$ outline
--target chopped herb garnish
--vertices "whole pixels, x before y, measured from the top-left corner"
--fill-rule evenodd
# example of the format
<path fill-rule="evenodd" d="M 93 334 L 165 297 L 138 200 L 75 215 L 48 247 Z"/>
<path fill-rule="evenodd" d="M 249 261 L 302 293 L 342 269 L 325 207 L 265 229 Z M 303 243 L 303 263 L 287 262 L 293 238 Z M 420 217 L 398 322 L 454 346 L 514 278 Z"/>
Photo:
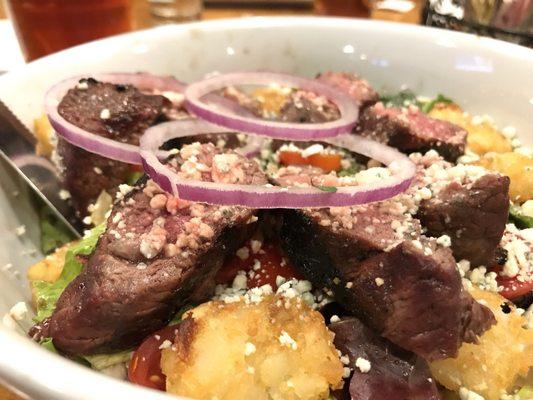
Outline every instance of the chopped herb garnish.
<path fill-rule="evenodd" d="M 389 95 L 384 95 L 380 96 L 380 99 L 386 107 L 405 107 L 410 105 L 414 105 L 420 108 L 421 112 L 428 113 L 433 109 L 436 104 L 441 103 L 453 103 L 452 99 L 449 98 L 439 93 L 434 99 L 428 100 L 423 100 L 415 95 L 412 91 L 408 90 L 403 90 L 395 94 Z"/>
<path fill-rule="evenodd" d="M 386 107 L 404 107 L 412 104 L 413 105 L 419 106 L 419 101 L 418 103 L 417 96 L 412 91 L 407 89 L 408 90 L 403 90 L 395 94 L 385 95 L 381 95 L 380 99 Z"/>
<path fill-rule="evenodd" d="M 357 164 L 354 163 L 350 165 L 350 167 L 340 170 L 337 175 L 340 177 L 352 176 L 356 174 L 361 170 L 361 166 Z"/>
<path fill-rule="evenodd" d="M 322 191 L 334 193 L 337 192 L 337 187 L 333 186 L 323 186 L 317 185 L 319 186 L 314 186 L 318 189 Z"/>

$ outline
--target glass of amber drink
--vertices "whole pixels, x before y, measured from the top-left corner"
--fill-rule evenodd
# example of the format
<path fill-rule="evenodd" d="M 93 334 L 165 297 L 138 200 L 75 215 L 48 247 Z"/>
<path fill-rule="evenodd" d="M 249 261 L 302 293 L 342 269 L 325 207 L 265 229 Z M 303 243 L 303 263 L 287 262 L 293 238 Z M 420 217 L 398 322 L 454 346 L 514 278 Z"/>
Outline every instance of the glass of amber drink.
<path fill-rule="evenodd" d="M 89 41 L 123 32 L 130 31 L 132 27 L 130 14 L 131 10 L 130 0 L 6 0 L 7 10 L 13 24 L 26 61 L 30 61 L 48 54 Z"/>

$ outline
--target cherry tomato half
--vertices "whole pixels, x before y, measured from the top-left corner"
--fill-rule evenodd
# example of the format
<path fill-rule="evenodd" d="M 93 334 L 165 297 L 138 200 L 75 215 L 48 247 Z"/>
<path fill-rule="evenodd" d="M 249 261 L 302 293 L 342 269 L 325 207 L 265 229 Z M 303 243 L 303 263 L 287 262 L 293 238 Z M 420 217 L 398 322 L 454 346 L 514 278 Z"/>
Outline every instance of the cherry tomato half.
<path fill-rule="evenodd" d="M 278 275 L 288 279 L 294 278 L 301 279 L 301 275 L 284 258 L 281 251 L 277 245 L 267 243 L 263 243 L 260 252 L 253 254 L 250 243 L 246 245 L 249 251 L 249 256 L 244 260 L 236 255 L 228 259 L 216 276 L 217 283 L 230 284 L 239 271 L 253 271 L 253 277 L 248 278 L 248 288 L 269 284 L 275 288 L 276 279 Z"/>
<path fill-rule="evenodd" d="M 166 378 L 161 369 L 161 351 L 160 346 L 166 340 L 174 342 L 176 334 L 176 324 L 162 329 L 146 338 L 134 353 L 129 365 L 128 374 L 128 379 L 132 382 L 139 385 L 162 391 L 166 391 Z"/>
<path fill-rule="evenodd" d="M 510 300 L 514 300 L 528 293 L 533 290 L 533 281 L 525 282 L 520 282 L 515 278 L 511 278 L 505 277 L 498 275 L 496 279 L 498 284 L 502 289 L 499 293 L 504 297 Z"/>
<path fill-rule="evenodd" d="M 329 154 L 319 153 L 311 155 L 308 157 L 303 157 L 300 152 L 292 151 L 282 151 L 279 155 L 280 162 L 285 165 L 309 165 L 321 168 L 326 172 L 337 171 L 341 169 L 341 156 L 338 154 Z"/>
<path fill-rule="evenodd" d="M 528 293 L 533 290 L 533 281 L 523 282 L 519 281 L 516 277 L 512 277 L 502 276 L 500 273 L 502 269 L 502 265 L 497 265 L 490 268 L 490 270 L 497 273 L 496 280 L 499 287 L 502 286 L 502 290 L 498 293 L 504 297 L 510 300 L 514 300 Z"/>

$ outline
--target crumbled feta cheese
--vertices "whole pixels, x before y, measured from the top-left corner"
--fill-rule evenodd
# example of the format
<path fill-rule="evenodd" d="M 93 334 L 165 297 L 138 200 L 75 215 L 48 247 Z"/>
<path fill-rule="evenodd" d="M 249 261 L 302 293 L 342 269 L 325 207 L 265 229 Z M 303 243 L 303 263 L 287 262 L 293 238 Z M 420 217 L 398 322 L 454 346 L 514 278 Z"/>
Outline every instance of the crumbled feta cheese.
<path fill-rule="evenodd" d="M 251 240 L 250 244 L 252 252 L 255 254 L 259 252 L 262 246 L 262 242 L 258 240 Z"/>
<path fill-rule="evenodd" d="M 520 206 L 523 214 L 525 215 L 533 218 L 533 200 L 528 200 Z"/>
<path fill-rule="evenodd" d="M 111 115 L 109 109 L 103 109 L 100 114 L 100 118 L 104 120 L 109 119 Z"/>
<path fill-rule="evenodd" d="M 331 323 L 335 323 L 340 321 L 340 319 L 337 315 L 333 315 L 332 317 L 331 315 L 330 322 Z"/>
<path fill-rule="evenodd" d="M 88 88 L 88 84 L 86 80 L 82 80 L 84 81 L 80 81 L 76 86 L 76 89 L 81 90 L 87 90 Z"/>
<path fill-rule="evenodd" d="M 382 286 L 384 284 L 384 280 L 382 278 L 378 277 L 376 279 L 375 277 L 375 282 L 378 287 Z"/>
<path fill-rule="evenodd" d="M 440 245 L 444 247 L 450 247 L 451 245 L 451 240 L 450 236 L 446 235 L 443 235 L 438 238 L 437 238 L 436 242 Z"/>
<path fill-rule="evenodd" d="M 301 151 L 302 157 L 306 158 L 312 155 L 317 154 L 318 154 L 324 151 L 324 147 L 320 144 L 314 144 Z"/>
<path fill-rule="evenodd" d="M 59 192 L 59 196 L 61 200 L 68 200 L 71 196 L 70 192 L 64 189 L 61 189 Z"/>
<path fill-rule="evenodd" d="M 167 349 L 171 347 L 172 346 L 172 342 L 170 340 L 167 340 L 163 341 L 161 345 L 160 344 L 159 349 Z"/>
<path fill-rule="evenodd" d="M 279 337 L 279 341 L 282 346 L 286 346 L 292 349 L 292 350 L 296 350 L 298 347 L 296 342 L 286 331 L 282 331 Z"/>
<path fill-rule="evenodd" d="M 482 266 L 470 271 L 468 278 L 472 283 L 476 285 L 482 289 L 489 291 L 496 292 L 498 291 L 498 285 L 496 280 L 497 274 L 494 272 L 487 272 L 486 267 Z"/>
<path fill-rule="evenodd" d="M 9 313 L 14 320 L 17 321 L 22 321 L 26 315 L 28 311 L 28 309 L 25 302 L 18 302 L 11 308 Z"/>
<path fill-rule="evenodd" d="M 367 373 L 369 372 L 371 368 L 371 364 L 369 360 L 359 357 L 356 360 L 355 366 L 362 372 L 360 373 Z"/>
<path fill-rule="evenodd" d="M 359 185 L 365 185 L 381 181 L 382 180 L 391 176 L 391 171 L 387 168 L 379 167 L 370 168 L 359 172 L 354 176 L 355 182 Z"/>
<path fill-rule="evenodd" d="M 248 356 L 256 352 L 256 347 L 253 343 L 249 342 L 246 342 L 245 345 L 245 350 L 244 352 L 245 356 Z"/>
<path fill-rule="evenodd" d="M 4 272 L 6 272 L 10 270 L 13 266 L 12 263 L 8 263 L 3 266 L 2 266 L 1 270 Z"/>
<path fill-rule="evenodd" d="M 26 233 L 26 229 L 25 225 L 21 225 L 15 228 L 15 233 L 17 236 L 21 236 L 25 234 Z"/>
<path fill-rule="evenodd" d="M 249 256 L 249 251 L 248 247 L 243 247 L 239 249 L 238 249 L 236 253 L 237 256 L 242 260 L 246 260 Z"/>
<path fill-rule="evenodd" d="M 147 268 L 147 264 L 143 262 L 139 262 L 136 266 L 137 269 L 142 270 L 143 270 Z"/>
<path fill-rule="evenodd" d="M 459 388 L 459 396 L 461 400 L 485 400 L 484 397 L 472 391 L 471 391 L 464 387 Z"/>
<path fill-rule="evenodd" d="M 234 279 L 232 283 L 232 288 L 235 290 L 245 290 L 247 287 L 247 278 L 245 274 L 237 274 Z"/>
<path fill-rule="evenodd" d="M 343 378 L 349 378 L 351 374 L 351 369 L 348 367 L 343 367 Z"/>

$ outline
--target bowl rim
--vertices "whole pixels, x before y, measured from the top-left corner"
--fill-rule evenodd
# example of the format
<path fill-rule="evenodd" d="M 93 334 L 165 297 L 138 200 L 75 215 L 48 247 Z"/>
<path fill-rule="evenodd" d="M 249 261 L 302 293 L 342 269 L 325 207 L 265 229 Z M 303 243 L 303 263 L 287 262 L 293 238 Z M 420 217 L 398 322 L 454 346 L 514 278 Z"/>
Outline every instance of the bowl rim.
<path fill-rule="evenodd" d="M 226 29 L 235 30 L 254 28 L 297 27 L 312 27 L 316 26 L 339 29 L 346 29 L 356 25 L 370 31 L 377 31 L 414 36 L 420 36 L 422 32 L 425 32 L 427 40 L 433 39 L 457 41 L 495 53 L 499 53 L 514 58 L 518 58 L 533 62 L 533 49 L 520 45 L 489 37 L 435 27 L 405 23 L 357 18 L 314 16 L 254 16 L 248 17 L 199 21 L 180 24 L 169 24 L 120 34 L 88 42 L 48 55 L 16 68 L 0 76 L 0 87 L 13 76 L 24 73 L 28 70 L 49 64 L 68 55 L 108 45 L 116 41 L 138 39 L 148 36 L 156 36 L 163 35 L 167 32 L 200 31 L 206 32 Z"/>
<path fill-rule="evenodd" d="M 490 53 L 502 55 L 514 60 L 533 64 L 533 49 L 495 39 L 431 27 L 390 22 L 349 18 L 339 18 L 308 16 L 286 16 L 284 17 L 253 17 L 195 22 L 178 25 L 174 24 L 127 33 L 83 44 L 36 60 L 7 73 L 0 77 L 0 89 L 12 80 L 31 73 L 35 69 L 39 69 L 58 62 L 66 57 L 74 57 L 78 52 L 92 51 L 115 42 L 127 41 L 149 37 L 165 36 L 173 33 L 200 30 L 206 31 L 229 30 L 237 31 L 250 28 L 301 27 L 318 27 L 342 30 L 357 27 L 369 32 L 378 31 L 410 37 L 424 36 L 426 41 L 449 40 L 457 44 L 483 48 Z M 48 351 L 21 335 L 8 329 L 0 324 L 0 381 L 27 398 L 63 400 L 90 400 L 116 398 L 117 393 L 132 400 L 140 400 L 149 397 L 154 400 L 171 398 L 167 394 L 147 389 L 114 379 L 70 361 Z M 92 389 L 89 394 L 82 391 L 88 388 Z"/>

